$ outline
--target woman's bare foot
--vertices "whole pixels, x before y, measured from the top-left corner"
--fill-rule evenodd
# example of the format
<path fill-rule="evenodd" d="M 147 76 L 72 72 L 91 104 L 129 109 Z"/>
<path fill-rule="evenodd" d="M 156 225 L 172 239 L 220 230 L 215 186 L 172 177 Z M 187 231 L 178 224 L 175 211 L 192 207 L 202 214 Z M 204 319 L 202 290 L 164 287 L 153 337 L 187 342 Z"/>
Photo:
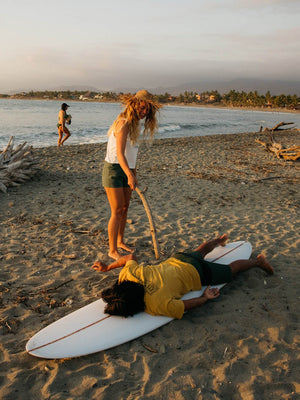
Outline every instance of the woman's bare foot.
<path fill-rule="evenodd" d="M 257 256 L 257 262 L 258 266 L 264 270 L 269 274 L 274 274 L 274 268 L 270 265 L 266 259 L 266 257 L 262 254 L 261 254 Z"/>
<path fill-rule="evenodd" d="M 122 249 L 130 253 L 133 253 L 134 252 L 134 248 L 133 248 L 129 246 L 124 243 L 119 243 L 117 246 L 117 247 Z"/>
<path fill-rule="evenodd" d="M 219 245 L 221 246 L 225 246 L 227 239 L 228 241 L 229 236 L 228 234 L 224 234 L 218 238 Z"/>
<path fill-rule="evenodd" d="M 109 252 L 108 255 L 110 257 L 114 259 L 115 260 L 117 260 L 122 257 L 118 252 L 119 251 L 111 251 L 113 252 Z"/>

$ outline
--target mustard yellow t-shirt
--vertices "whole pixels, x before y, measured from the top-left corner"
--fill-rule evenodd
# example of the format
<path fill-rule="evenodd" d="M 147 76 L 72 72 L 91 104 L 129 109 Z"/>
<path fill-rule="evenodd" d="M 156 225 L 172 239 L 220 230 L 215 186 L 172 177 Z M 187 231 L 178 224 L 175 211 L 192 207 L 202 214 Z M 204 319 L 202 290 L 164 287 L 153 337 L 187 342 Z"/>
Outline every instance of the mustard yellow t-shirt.
<path fill-rule="evenodd" d="M 169 259 L 157 265 L 139 266 L 136 261 L 132 260 L 128 261 L 125 266 L 121 271 L 119 275 L 119 282 L 128 280 L 142 284 L 145 290 L 145 311 L 152 315 L 163 315 L 178 319 L 182 318 L 184 311 L 184 304 L 181 297 L 188 292 L 201 289 L 201 283 L 199 275 L 197 271 L 191 264 L 185 263 L 174 258 Z"/>

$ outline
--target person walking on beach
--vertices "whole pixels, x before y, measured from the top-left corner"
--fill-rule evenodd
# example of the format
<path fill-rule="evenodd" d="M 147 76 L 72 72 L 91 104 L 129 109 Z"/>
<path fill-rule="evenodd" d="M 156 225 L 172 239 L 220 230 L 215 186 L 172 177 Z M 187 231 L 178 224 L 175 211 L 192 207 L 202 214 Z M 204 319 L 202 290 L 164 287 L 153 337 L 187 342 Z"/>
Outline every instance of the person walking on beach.
<path fill-rule="evenodd" d="M 185 293 L 201 289 L 201 285 L 216 285 L 229 282 L 240 272 L 245 271 L 254 267 L 259 267 L 269 274 L 273 274 L 274 270 L 262 253 L 254 260 L 238 260 L 226 265 L 214 263 L 204 260 L 205 255 L 209 253 L 217 246 L 224 246 L 228 238 L 227 233 L 214 239 L 201 244 L 196 250 L 190 253 L 184 252 L 175 254 L 170 258 L 158 265 L 140 266 L 133 254 L 126 255 L 108 266 L 99 260 L 91 267 L 98 271 L 105 272 L 117 268 L 123 268 L 116 283 L 111 287 L 102 291 L 101 295 L 106 304 L 105 312 L 112 315 L 131 316 L 139 312 L 144 311 L 152 315 L 163 315 L 177 319 L 181 319 L 185 311 L 202 305 L 211 299 L 219 297 L 219 289 L 208 286 L 201 296 L 186 300 L 180 300 Z"/>
<path fill-rule="evenodd" d="M 65 125 L 66 123 L 69 124 L 71 123 L 71 116 L 67 114 L 67 109 L 69 108 L 69 104 L 63 103 L 62 102 L 61 109 L 58 114 L 58 122 L 57 126 L 58 130 L 58 137 L 59 135 L 58 142 L 58 147 L 62 146 L 65 141 L 71 136 L 71 134 L 69 130 Z M 63 136 L 64 132 L 65 134 L 64 138 Z"/>
<path fill-rule="evenodd" d="M 109 256 L 117 261 L 121 256 L 118 249 L 122 249 L 129 252 L 134 250 L 124 243 L 124 234 L 128 210 L 132 192 L 138 184 L 136 176 L 136 162 L 138 150 L 138 143 L 140 135 L 140 121 L 145 119 L 144 126 L 143 137 L 152 139 L 158 129 L 158 125 L 156 115 L 161 105 L 153 100 L 152 95 L 145 90 L 141 90 L 134 95 L 126 95 L 122 96 L 121 100 L 125 107 L 124 111 L 118 116 L 108 131 L 108 139 L 107 150 L 102 173 L 102 184 L 105 189 L 110 206 L 111 214 L 108 225 L 109 247 Z"/>

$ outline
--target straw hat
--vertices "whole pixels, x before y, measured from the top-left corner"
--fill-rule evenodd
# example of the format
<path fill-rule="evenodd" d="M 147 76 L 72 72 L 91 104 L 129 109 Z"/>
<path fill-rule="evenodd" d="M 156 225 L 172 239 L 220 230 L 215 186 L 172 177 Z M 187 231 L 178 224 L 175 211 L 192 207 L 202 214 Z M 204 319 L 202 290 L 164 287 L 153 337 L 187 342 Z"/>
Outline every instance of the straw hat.
<path fill-rule="evenodd" d="M 153 97 L 151 93 L 150 93 L 146 90 L 141 90 L 137 92 L 134 97 L 140 100 L 144 100 L 148 101 L 153 99 Z"/>
<path fill-rule="evenodd" d="M 162 107 L 162 105 L 154 100 L 152 94 L 146 90 L 139 90 L 135 95 L 127 94 L 122 96 L 121 99 L 122 103 L 126 105 L 127 106 L 130 104 L 135 103 L 138 101 L 145 101 L 150 104 L 150 105 L 154 111 L 160 110 L 158 109 Z"/>

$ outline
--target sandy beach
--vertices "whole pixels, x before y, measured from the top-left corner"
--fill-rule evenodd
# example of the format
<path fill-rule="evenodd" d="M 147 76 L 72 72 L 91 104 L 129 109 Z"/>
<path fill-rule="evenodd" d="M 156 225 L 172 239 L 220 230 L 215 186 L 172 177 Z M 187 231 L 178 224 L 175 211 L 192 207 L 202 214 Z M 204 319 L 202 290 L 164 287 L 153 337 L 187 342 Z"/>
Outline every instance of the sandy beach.
<path fill-rule="evenodd" d="M 107 144 L 72 145 L 72 137 L 63 148 L 50 147 L 34 149 L 40 159 L 40 169 L 33 179 L 17 187 L 9 188 L 7 194 L 0 193 L 0 396 L 2 400 L 122 399 L 201 400 L 224 399 L 229 400 L 300 399 L 299 362 L 299 337 L 300 162 L 289 162 L 278 159 L 254 141 L 256 137 L 266 140 L 265 134 L 242 133 L 191 138 L 155 140 L 152 145 L 141 144 L 138 160 L 139 189 L 146 189 L 145 194 L 151 207 L 156 227 L 161 260 L 172 255 L 174 251 L 194 248 L 202 241 L 227 232 L 232 241 L 249 240 L 253 247 L 253 258 L 263 251 L 276 270 L 271 277 L 259 269 L 248 271 L 222 289 L 220 297 L 202 307 L 186 313 L 181 321 L 176 320 L 136 340 L 105 351 L 74 359 L 56 360 L 39 359 L 25 353 L 25 344 L 37 331 L 63 316 L 99 298 L 101 290 L 115 281 L 118 271 L 99 274 L 90 268 L 96 258 L 108 262 L 107 224 L 110 213 L 106 195 L 101 183 L 101 171 Z M 134 192 L 129 210 L 126 236 L 128 243 L 135 246 L 138 259 L 145 263 L 156 263 L 147 216 L 139 197 Z M 300 145 L 299 131 L 283 131 L 275 137 L 286 146 Z"/>

